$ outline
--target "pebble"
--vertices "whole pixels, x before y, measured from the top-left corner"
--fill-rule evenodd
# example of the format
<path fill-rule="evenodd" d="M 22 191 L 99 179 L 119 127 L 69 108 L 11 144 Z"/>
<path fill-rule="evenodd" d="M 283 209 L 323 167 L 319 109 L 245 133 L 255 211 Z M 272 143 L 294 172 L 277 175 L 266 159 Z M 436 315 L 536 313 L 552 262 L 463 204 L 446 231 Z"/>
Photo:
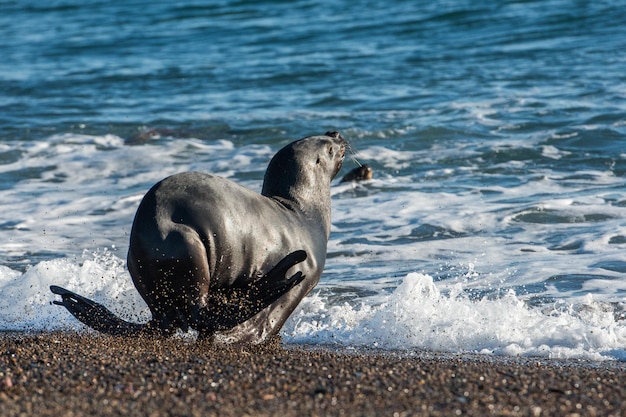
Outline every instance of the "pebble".
<path fill-rule="evenodd" d="M 553 361 L 542 358 L 540 367 L 536 359 L 503 358 L 480 355 L 456 355 L 427 352 L 387 352 L 379 350 L 342 350 L 329 347 L 283 345 L 277 341 L 266 346 L 254 347 L 215 347 L 208 342 L 177 339 L 140 339 L 71 333 L 21 334 L 0 334 L 0 400 L 3 416 L 36 415 L 44 416 L 73 415 L 103 416 L 140 414 L 154 416 L 184 415 L 191 416 L 279 415 L 283 417 L 303 415 L 356 415 L 365 416 L 388 415 L 476 416 L 491 415 L 577 415 L 618 416 L 626 414 L 622 399 L 626 397 L 626 364 L 622 362 Z"/>

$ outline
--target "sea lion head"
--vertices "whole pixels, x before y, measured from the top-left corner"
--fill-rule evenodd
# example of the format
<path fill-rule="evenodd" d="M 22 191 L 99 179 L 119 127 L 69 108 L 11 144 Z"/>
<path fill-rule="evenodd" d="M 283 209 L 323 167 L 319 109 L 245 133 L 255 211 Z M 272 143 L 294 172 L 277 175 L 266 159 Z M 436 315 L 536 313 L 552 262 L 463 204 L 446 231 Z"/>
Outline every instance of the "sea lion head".
<path fill-rule="evenodd" d="M 338 132 L 328 132 L 324 135 L 307 137 L 291 143 L 280 150 L 271 160 L 265 174 L 262 194 L 269 197 L 278 197 L 296 202 L 304 209 L 312 205 L 325 204 L 330 201 L 330 183 L 339 171 L 343 163 L 346 149 L 346 142 Z"/>
<path fill-rule="evenodd" d="M 373 178 L 373 169 L 369 165 L 365 164 L 352 170 L 342 178 L 340 182 L 352 182 L 370 180 Z"/>

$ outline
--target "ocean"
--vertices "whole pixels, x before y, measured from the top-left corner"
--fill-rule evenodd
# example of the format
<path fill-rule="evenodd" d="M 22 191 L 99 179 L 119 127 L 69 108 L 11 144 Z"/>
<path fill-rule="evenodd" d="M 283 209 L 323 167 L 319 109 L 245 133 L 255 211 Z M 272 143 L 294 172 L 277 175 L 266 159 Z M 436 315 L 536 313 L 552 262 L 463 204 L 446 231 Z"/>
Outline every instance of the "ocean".
<path fill-rule="evenodd" d="M 425 351 L 626 361 L 626 17 L 621 0 L 591 1 L 564 0 L 475 2 L 467 0 L 402 1 L 256 1 L 244 0 L 156 2 L 141 1 L 53 0 L 42 2 L 0 0 L 0 237 L 0 331 L 88 331 L 64 309 L 52 304 L 51 284 L 60 285 L 100 302 L 130 320 L 147 321 L 150 314 L 131 282 L 125 263 L 132 218 L 143 195 L 157 180 L 188 169 L 212 172 L 260 192 L 265 167 L 275 152 L 293 140 L 337 129 L 353 148 L 332 187 L 332 229 L 323 279 L 290 318 L 280 334 L 287 343 L 398 350 L 407 353 Z M 373 167 L 374 179 L 357 183 L 339 183 L 339 178 L 360 163 Z"/>

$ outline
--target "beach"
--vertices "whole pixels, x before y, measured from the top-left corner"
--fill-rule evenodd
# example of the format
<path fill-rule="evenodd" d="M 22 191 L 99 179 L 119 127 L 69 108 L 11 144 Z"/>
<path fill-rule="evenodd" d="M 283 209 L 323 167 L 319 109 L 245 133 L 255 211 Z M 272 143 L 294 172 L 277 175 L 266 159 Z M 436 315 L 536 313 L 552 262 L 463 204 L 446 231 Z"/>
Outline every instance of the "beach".
<path fill-rule="evenodd" d="M 389 416 L 427 415 L 438 416 L 464 415 L 549 416 L 624 416 L 626 363 L 613 361 L 584 361 L 537 358 L 516 358 L 474 354 L 367 350 L 355 350 L 343 347 L 283 344 L 278 340 L 264 346 L 219 347 L 207 342 L 174 337 L 169 339 L 112 337 L 76 332 L 51 332 L 45 333 L 7 333 L 0 335 L 0 404 L 3 416 L 37 415 L 71 416 L 75 415 L 218 416 L 310 415 Z"/>

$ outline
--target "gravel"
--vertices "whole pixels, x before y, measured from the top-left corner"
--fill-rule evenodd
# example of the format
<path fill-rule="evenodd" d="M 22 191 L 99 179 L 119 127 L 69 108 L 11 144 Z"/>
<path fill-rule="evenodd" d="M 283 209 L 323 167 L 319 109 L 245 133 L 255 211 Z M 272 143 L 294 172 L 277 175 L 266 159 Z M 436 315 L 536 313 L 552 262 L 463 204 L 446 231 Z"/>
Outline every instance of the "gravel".
<path fill-rule="evenodd" d="M 597 362 L 532 358 L 506 358 L 472 354 L 451 354 L 427 352 L 389 352 L 377 350 L 339 348 L 333 346 L 285 345 L 276 340 L 265 346 L 218 347 L 207 342 L 175 338 L 170 339 L 111 337 L 87 333 L 40 333 L 0 333 L 0 415 L 5 416 L 101 416 L 124 415 L 167 416 L 327 416 L 397 416 L 418 415 L 441 416 L 469 415 L 542 416 L 626 416 L 626 362 Z"/>

